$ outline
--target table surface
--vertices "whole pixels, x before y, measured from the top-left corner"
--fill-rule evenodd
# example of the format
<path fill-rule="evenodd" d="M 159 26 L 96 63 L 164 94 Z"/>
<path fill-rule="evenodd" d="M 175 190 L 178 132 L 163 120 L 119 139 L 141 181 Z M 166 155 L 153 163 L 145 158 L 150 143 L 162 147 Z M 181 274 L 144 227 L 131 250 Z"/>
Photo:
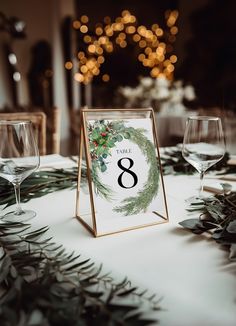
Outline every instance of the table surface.
<path fill-rule="evenodd" d="M 228 252 L 223 250 L 212 240 L 205 235 L 195 235 L 183 229 L 178 223 L 188 217 L 184 199 L 192 195 L 196 194 L 199 181 L 195 176 L 174 176 L 170 175 L 164 177 L 170 221 L 168 223 L 120 233 L 118 234 L 95 238 L 85 229 L 75 217 L 76 190 L 65 190 L 50 194 L 40 198 L 34 199 L 21 206 L 36 210 L 37 215 L 32 221 L 32 225 L 38 227 L 46 225 L 50 226 L 49 232 L 58 244 L 63 244 L 68 252 L 80 253 L 85 258 L 89 258 L 98 265 L 102 263 L 104 272 L 110 272 L 115 279 L 121 280 L 126 276 L 131 280 L 133 285 L 137 286 L 141 289 L 147 289 L 151 294 L 156 293 L 157 298 L 161 298 L 160 304 L 163 310 L 156 313 L 160 325 L 172 326 L 197 326 L 202 325 L 227 326 L 236 325 L 236 279 L 235 274 L 236 266 L 228 262 Z"/>

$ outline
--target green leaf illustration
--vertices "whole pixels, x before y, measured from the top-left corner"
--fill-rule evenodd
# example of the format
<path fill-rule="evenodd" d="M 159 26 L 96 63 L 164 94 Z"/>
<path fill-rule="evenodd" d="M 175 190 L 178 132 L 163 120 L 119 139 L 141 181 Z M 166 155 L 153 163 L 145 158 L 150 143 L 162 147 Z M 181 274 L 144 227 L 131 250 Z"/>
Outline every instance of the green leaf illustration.
<path fill-rule="evenodd" d="M 146 130 L 141 128 L 126 127 L 124 121 L 113 121 L 99 120 L 92 124 L 88 124 L 87 128 L 88 130 L 90 147 L 90 151 L 93 167 L 93 180 L 96 190 L 97 188 L 96 180 L 98 180 L 98 175 L 99 171 L 103 173 L 107 171 L 106 161 L 107 155 L 111 155 L 111 149 L 116 146 L 116 142 L 121 142 L 125 139 L 129 139 L 134 144 L 138 145 L 148 164 L 149 165 L 148 178 L 143 188 L 138 192 L 137 196 L 127 198 L 122 202 L 120 206 L 115 207 L 114 211 L 128 215 L 137 214 L 146 210 L 158 192 L 160 168 L 156 158 L 155 148 L 152 142 L 145 136 Z M 94 145 L 94 129 L 98 133 L 100 138 L 96 140 L 98 146 Z M 109 188 L 106 184 L 101 188 Z M 110 188 L 110 197 L 112 197 L 112 192 Z M 101 164 L 95 164 L 98 160 Z"/>

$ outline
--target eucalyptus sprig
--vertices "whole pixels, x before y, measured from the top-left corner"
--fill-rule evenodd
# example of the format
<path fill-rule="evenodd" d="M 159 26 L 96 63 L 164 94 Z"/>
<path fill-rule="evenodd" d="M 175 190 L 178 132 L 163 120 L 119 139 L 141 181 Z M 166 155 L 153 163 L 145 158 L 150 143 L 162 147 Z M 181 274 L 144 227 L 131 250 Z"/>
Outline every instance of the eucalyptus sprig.
<path fill-rule="evenodd" d="M 210 233 L 212 238 L 218 243 L 227 247 L 230 250 L 229 259 L 236 262 L 236 192 L 231 192 L 230 194 L 216 195 L 202 200 L 202 203 L 196 204 L 192 204 L 193 211 L 201 211 L 199 218 L 193 218 L 185 220 L 179 223 L 180 225 L 196 234 L 201 234 L 205 232 Z"/>
<path fill-rule="evenodd" d="M 0 221 L 0 316 L 1 326 L 38 325 L 66 326 L 83 325 L 151 325 L 154 321 L 143 316 L 143 307 L 149 311 L 160 309 L 158 301 L 144 292 L 138 291 L 126 278 L 121 282 L 115 282 L 109 274 L 103 273 L 101 268 L 96 268 L 89 259 L 82 259 L 72 253 L 68 255 L 62 246 L 55 244 L 47 234 L 48 227 L 34 230 L 28 224 L 7 222 L 5 219 Z M 130 303 L 126 303 L 128 298 Z"/>

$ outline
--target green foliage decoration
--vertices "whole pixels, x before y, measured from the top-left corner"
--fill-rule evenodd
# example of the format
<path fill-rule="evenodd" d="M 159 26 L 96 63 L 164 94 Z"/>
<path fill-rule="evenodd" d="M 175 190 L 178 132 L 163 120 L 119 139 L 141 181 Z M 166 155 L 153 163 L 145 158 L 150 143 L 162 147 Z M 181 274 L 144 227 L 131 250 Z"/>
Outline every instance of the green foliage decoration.
<path fill-rule="evenodd" d="M 228 248 L 230 253 L 228 258 L 232 261 L 236 261 L 236 192 L 232 192 L 228 194 L 211 196 L 203 200 L 199 203 L 192 203 L 189 210 L 195 213 L 200 210 L 200 214 L 199 218 L 191 218 L 178 223 L 183 227 L 191 231 L 196 234 L 201 234 L 205 232 L 210 233 L 212 238 L 218 243 Z"/>
<path fill-rule="evenodd" d="M 53 169 L 45 171 L 41 170 L 35 172 L 23 181 L 21 185 L 21 202 L 27 202 L 31 199 L 41 197 L 48 194 L 65 189 L 75 189 L 77 184 L 78 175 L 78 171 L 77 167 L 67 169 Z M 0 178 L 0 196 L 1 200 L 0 204 L 6 207 L 15 204 L 15 197 L 12 184 L 4 179 Z M 83 167 L 82 172 L 82 179 L 86 177 L 86 171 Z"/>
<path fill-rule="evenodd" d="M 104 173 L 107 169 L 106 157 L 111 156 L 111 149 L 116 146 L 116 143 L 122 141 L 123 137 L 127 139 L 130 138 L 129 133 L 127 132 L 123 134 L 121 132 L 121 127 L 125 128 L 124 127 L 123 123 L 117 122 L 113 122 L 102 120 L 96 120 L 93 124 L 89 123 L 87 127 L 88 133 L 89 142 L 90 150 L 90 154 L 94 168 L 97 169 Z"/>
<path fill-rule="evenodd" d="M 236 260 L 236 192 L 224 191 L 224 195 L 216 195 L 205 198 L 200 202 L 192 202 L 187 209 L 188 211 L 193 213 L 200 212 L 200 217 L 190 218 L 179 223 L 180 225 L 196 234 L 201 234 L 205 232 L 210 233 L 212 238 L 217 242 L 229 248 L 229 260 Z M 181 174 L 191 174 L 196 173 L 195 168 L 190 165 L 182 156 L 181 150 L 177 146 L 172 148 L 166 148 L 161 155 L 162 167 L 165 175 L 172 174 L 176 175 Z M 226 153 L 221 161 L 210 168 L 218 175 L 236 173 L 236 165 L 228 165 L 229 153 Z M 229 184 L 222 184 L 223 190 L 228 189 Z"/>
<path fill-rule="evenodd" d="M 55 244 L 47 233 L 48 227 L 43 227 L 35 230 L 30 225 L 16 222 L 9 222 L 5 219 L 0 219 L 0 326 L 36 326 L 67 326 L 86 325 L 90 326 L 109 325 L 148 325 L 158 321 L 144 317 L 144 311 L 149 312 L 160 309 L 158 299 L 144 291 L 140 291 L 126 279 L 121 282 L 115 282 L 109 274 L 103 273 L 101 267 L 97 268 L 89 259 L 83 259 L 78 255 L 68 254 L 62 246 Z"/>

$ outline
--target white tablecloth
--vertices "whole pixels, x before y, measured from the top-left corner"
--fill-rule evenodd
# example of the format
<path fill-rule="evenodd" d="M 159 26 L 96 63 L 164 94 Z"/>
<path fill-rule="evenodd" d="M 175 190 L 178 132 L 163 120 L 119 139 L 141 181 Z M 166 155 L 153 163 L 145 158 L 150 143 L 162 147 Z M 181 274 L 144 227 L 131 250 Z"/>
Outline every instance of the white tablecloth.
<path fill-rule="evenodd" d="M 236 326 L 236 288 L 235 265 L 232 273 L 232 265 L 228 263 L 228 252 L 221 249 L 213 240 L 209 240 L 205 235 L 194 235 L 177 224 L 187 218 L 184 199 L 196 193 L 199 182 L 198 178 L 189 176 L 166 176 L 164 180 L 166 189 L 170 219 L 169 223 L 97 238 L 93 238 L 75 217 L 75 210 L 76 190 L 65 190 L 32 200 L 22 206 L 37 210 L 37 216 L 31 221 L 34 226 L 50 225 L 49 233 L 54 236 L 54 241 L 65 246 L 69 252 L 74 251 L 81 254 L 85 258 L 89 257 L 98 265 L 102 262 L 104 271 L 109 272 L 118 280 L 122 280 L 126 276 L 137 286 L 141 289 L 148 289 L 150 294 L 155 293 L 162 299 L 160 303 L 163 310 L 156 313 L 160 325 L 171 326 L 197 326 L 201 325 L 208 326 Z"/>

